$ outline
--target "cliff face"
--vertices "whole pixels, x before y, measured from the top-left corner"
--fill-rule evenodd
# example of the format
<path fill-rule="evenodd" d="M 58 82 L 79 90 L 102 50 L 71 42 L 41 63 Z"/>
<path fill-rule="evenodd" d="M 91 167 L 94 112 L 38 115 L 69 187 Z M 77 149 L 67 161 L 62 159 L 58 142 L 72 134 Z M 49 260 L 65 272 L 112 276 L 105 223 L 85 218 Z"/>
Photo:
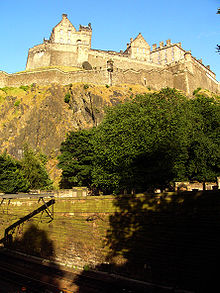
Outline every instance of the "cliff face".
<path fill-rule="evenodd" d="M 50 169 L 55 168 L 56 162 L 51 162 L 59 153 L 60 145 L 69 131 L 96 126 L 100 123 L 104 115 L 104 109 L 107 107 L 123 101 L 133 95 L 139 94 L 148 91 L 145 87 L 130 85 L 113 86 L 108 88 L 102 85 L 98 86 L 78 83 L 77 84 L 64 86 L 55 84 L 48 86 L 39 86 L 34 84 L 30 86 L 22 86 L 19 88 L 4 88 L 0 89 L 0 152 L 6 149 L 8 153 L 17 158 L 21 158 L 23 145 L 27 143 L 35 150 L 39 149 L 50 158 Z"/>

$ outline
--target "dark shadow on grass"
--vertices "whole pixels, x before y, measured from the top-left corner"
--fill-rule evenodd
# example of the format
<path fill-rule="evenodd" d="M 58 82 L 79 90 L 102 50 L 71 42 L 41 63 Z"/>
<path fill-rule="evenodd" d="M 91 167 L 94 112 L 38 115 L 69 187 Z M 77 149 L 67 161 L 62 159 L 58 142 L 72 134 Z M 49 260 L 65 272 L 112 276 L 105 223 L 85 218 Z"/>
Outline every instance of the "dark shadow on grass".
<path fill-rule="evenodd" d="M 31 281 L 24 281 L 24 286 L 27 290 L 27 292 L 60 292 L 60 283 L 57 277 L 58 274 L 61 278 L 63 274 L 58 265 L 54 263 L 55 258 L 55 254 L 53 241 L 49 238 L 48 233 L 44 230 L 38 227 L 32 222 L 28 227 L 23 234 L 18 235 L 10 240 L 4 247 L 8 249 L 5 253 L 8 255 L 9 263 L 15 262 L 16 266 L 18 266 L 17 273 L 29 276 Z M 36 282 L 36 286 L 34 280 L 32 283 L 32 279 L 41 281 L 40 283 Z"/>
<path fill-rule="evenodd" d="M 109 253 L 106 259 L 107 263 L 96 266 L 94 270 L 117 274 L 126 278 L 130 278 L 159 285 L 160 286 L 151 286 L 147 285 L 140 288 L 140 284 L 132 285 L 126 280 L 107 281 L 107 292 L 143 292 L 176 292 L 179 288 L 195 292 L 217 292 L 219 288 L 220 242 L 220 191 L 207 191 L 205 192 L 189 192 L 174 194 L 163 194 L 159 196 L 145 194 L 138 196 L 118 196 L 115 200 L 115 205 L 117 208 L 117 212 L 109 218 L 110 224 L 110 228 L 107 233 L 107 245 L 110 249 Z M 84 271 L 77 281 L 80 287 L 79 292 L 88 292 L 79 284 L 83 284 L 83 279 L 88 273 Z M 104 291 L 93 291 L 96 292 L 106 292 Z M 164 286 L 169 286 L 165 290 Z"/>

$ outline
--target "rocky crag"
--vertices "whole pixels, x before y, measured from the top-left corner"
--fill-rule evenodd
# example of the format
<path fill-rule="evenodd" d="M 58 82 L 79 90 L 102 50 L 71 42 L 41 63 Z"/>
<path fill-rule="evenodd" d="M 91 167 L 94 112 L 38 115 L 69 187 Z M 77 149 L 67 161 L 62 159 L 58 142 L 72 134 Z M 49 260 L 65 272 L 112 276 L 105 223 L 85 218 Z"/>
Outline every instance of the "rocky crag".
<path fill-rule="evenodd" d="M 64 86 L 56 84 L 52 84 L 47 86 L 41 86 L 34 84 L 30 86 L 22 86 L 18 88 L 5 87 L 0 89 L 0 152 L 6 151 L 18 159 L 22 157 L 24 143 L 28 144 L 35 150 L 39 150 L 46 154 L 49 158 L 48 167 L 51 173 L 52 179 L 57 178 L 59 172 L 56 167 L 57 162 L 56 158 L 59 153 L 60 145 L 69 131 L 97 126 L 103 119 L 105 108 L 116 104 L 135 95 L 150 91 L 146 87 L 133 85 L 123 85 L 110 87 L 103 85 L 98 86 L 90 84 L 77 83 Z"/>

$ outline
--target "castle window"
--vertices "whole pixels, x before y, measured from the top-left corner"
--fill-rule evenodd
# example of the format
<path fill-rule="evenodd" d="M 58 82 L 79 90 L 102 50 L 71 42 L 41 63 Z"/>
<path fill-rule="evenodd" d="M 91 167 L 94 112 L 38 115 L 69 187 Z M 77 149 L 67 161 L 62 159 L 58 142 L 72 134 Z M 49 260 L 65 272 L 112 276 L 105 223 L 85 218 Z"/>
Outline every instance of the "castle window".
<path fill-rule="evenodd" d="M 63 34 L 63 30 L 61 28 L 60 32 L 61 36 Z"/>
<path fill-rule="evenodd" d="M 139 48 L 137 48 L 137 54 L 139 52 Z"/>
<path fill-rule="evenodd" d="M 160 53 L 158 51 L 158 64 L 160 64 Z"/>
<path fill-rule="evenodd" d="M 174 47 L 172 47 L 172 61 L 174 61 Z"/>
<path fill-rule="evenodd" d="M 71 34 L 71 30 L 68 30 L 68 35 L 70 38 Z"/>
<path fill-rule="evenodd" d="M 145 48 L 143 48 L 143 54 L 145 54 Z"/>
<path fill-rule="evenodd" d="M 63 38 L 60 38 L 60 43 L 63 43 Z"/>
<path fill-rule="evenodd" d="M 70 39 L 68 39 L 67 43 L 70 44 Z"/>

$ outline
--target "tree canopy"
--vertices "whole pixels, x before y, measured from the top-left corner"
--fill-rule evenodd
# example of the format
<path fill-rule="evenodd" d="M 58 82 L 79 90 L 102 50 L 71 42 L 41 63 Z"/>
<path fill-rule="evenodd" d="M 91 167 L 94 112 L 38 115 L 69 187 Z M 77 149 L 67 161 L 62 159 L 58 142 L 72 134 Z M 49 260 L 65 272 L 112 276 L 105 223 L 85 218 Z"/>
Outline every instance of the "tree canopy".
<path fill-rule="evenodd" d="M 49 178 L 45 165 L 46 161 L 44 156 L 40 153 L 36 153 L 29 147 L 26 144 L 24 147 L 23 157 L 20 161 L 13 158 L 5 152 L 0 155 L 0 192 L 10 193 L 23 192 L 27 192 L 31 189 L 47 189 L 52 188 L 52 182 Z"/>
<path fill-rule="evenodd" d="M 143 191 L 157 186 L 163 188 L 174 181 L 197 180 L 215 180 L 215 176 L 219 175 L 219 104 L 215 99 L 198 96 L 193 99 L 188 99 L 177 90 L 166 88 L 157 93 L 141 95 L 124 103 L 108 109 L 105 118 L 101 124 L 92 130 L 85 130 L 69 134 L 62 146 L 59 166 L 63 169 L 62 182 L 68 182 L 68 187 L 83 185 L 95 186 L 106 193 L 113 192 L 119 193 L 126 189 L 128 191 L 132 190 Z"/>
<path fill-rule="evenodd" d="M 23 157 L 20 163 L 26 179 L 27 179 L 30 185 L 30 189 L 48 189 L 52 188 L 52 182 L 50 179 L 46 169 L 45 165 L 47 161 L 45 156 L 42 153 L 38 152 L 38 153 L 33 151 L 28 145 L 24 145 Z"/>
<path fill-rule="evenodd" d="M 1 192 L 10 193 L 22 192 L 26 192 L 30 189 L 30 185 L 28 181 L 25 177 L 25 175 L 23 171 L 19 162 L 12 158 L 5 152 L 0 156 L 0 190 Z"/>
<path fill-rule="evenodd" d="M 60 184 L 60 187 L 65 188 L 70 188 L 73 186 L 91 186 L 91 180 L 92 158 L 92 147 L 91 138 L 93 131 L 92 129 L 90 130 L 80 130 L 77 132 L 70 132 L 67 136 L 66 140 L 61 144 L 61 155 L 59 158 L 59 162 L 58 167 L 62 169 L 62 176 Z"/>

